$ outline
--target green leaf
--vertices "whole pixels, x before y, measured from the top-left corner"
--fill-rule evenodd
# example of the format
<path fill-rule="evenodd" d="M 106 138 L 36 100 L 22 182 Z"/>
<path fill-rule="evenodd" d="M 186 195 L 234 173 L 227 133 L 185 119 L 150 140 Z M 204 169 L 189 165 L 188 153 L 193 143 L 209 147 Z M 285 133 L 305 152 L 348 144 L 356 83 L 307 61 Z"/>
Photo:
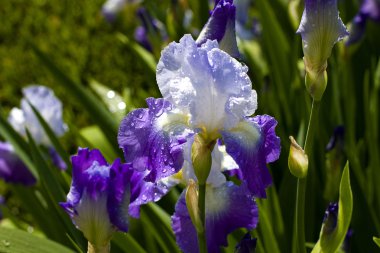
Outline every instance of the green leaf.
<path fill-rule="evenodd" d="M 37 237 L 21 230 L 5 228 L 0 227 L 0 252 L 5 253 L 26 253 L 24 252 L 33 253 L 52 253 L 50 252 L 59 253 L 71 253 L 75 252 L 59 244 L 44 238 Z"/>
<path fill-rule="evenodd" d="M 99 149 L 105 157 L 107 161 L 112 161 L 116 159 L 117 155 L 112 148 L 106 137 L 101 131 L 99 127 L 95 125 L 87 127 L 86 127 L 80 130 L 80 134 L 82 138 L 84 138 L 85 142 L 86 145 L 90 144 L 90 147 Z"/>
<path fill-rule="evenodd" d="M 353 206 L 353 199 L 350 182 L 349 167 L 348 161 L 343 172 L 341 181 L 340 186 L 340 190 L 338 214 L 338 218 L 336 227 L 334 231 L 329 234 L 323 233 L 323 229 L 324 225 L 322 227 L 319 241 L 318 241 L 313 250 L 312 253 L 334 252 L 338 251 L 346 236 L 350 223 L 352 214 Z"/>
<path fill-rule="evenodd" d="M 118 123 L 111 114 L 106 108 L 101 101 L 97 98 L 87 89 L 70 78 L 52 62 L 50 58 L 42 52 L 42 51 L 32 44 L 32 47 L 36 55 L 41 61 L 51 72 L 56 78 L 59 84 L 66 88 L 69 93 L 82 105 L 84 110 L 87 110 L 90 115 L 92 120 L 97 123 L 112 144 L 115 149 L 118 149 L 116 138 L 118 131 Z"/>
<path fill-rule="evenodd" d="M 55 149 L 66 164 L 67 168 L 71 168 L 71 164 L 68 155 L 58 139 L 54 132 L 49 125 L 41 115 L 37 109 L 30 103 L 28 102 L 37 118 L 39 122 L 43 128 L 49 139 L 53 145 Z"/>
<path fill-rule="evenodd" d="M 374 243 L 375 242 L 378 247 L 380 247 L 380 238 L 374 237 L 373 238 Z"/>
<path fill-rule="evenodd" d="M 62 223 L 71 237 L 75 238 L 76 243 L 80 244 L 83 243 L 83 237 L 80 236 L 78 231 L 74 227 L 69 217 L 58 204 L 60 202 L 66 199 L 66 195 L 64 191 L 59 182 L 63 182 L 62 175 L 58 169 L 54 168 L 50 168 L 44 159 L 41 153 L 40 149 L 36 144 L 33 138 L 26 128 L 26 133 L 28 138 L 33 159 L 34 163 L 35 163 L 39 173 L 41 179 L 40 181 L 43 187 L 44 193 L 46 197 L 53 209 L 58 215 L 61 219 Z"/>
<path fill-rule="evenodd" d="M 146 253 L 146 252 L 141 246 L 130 234 L 118 232 L 117 234 L 116 232 L 112 238 L 112 241 L 125 252 L 142 253 Z"/>
<path fill-rule="evenodd" d="M 156 71 L 156 66 L 157 64 L 155 59 L 153 55 L 145 49 L 135 42 L 132 41 L 128 39 L 128 37 L 123 34 L 119 33 L 116 35 L 120 42 L 124 44 L 133 51 L 134 51 L 138 58 L 142 60 L 142 62 L 149 68 L 147 69 L 151 71 L 150 75 L 151 74 L 155 75 Z"/>
<path fill-rule="evenodd" d="M 264 201 L 257 201 L 258 205 L 260 221 L 257 228 L 258 238 L 258 240 L 262 242 L 265 252 L 277 253 L 281 252 L 277 242 L 278 241 L 273 230 L 275 226 L 271 221 L 267 212 L 264 205 L 261 203 Z"/>

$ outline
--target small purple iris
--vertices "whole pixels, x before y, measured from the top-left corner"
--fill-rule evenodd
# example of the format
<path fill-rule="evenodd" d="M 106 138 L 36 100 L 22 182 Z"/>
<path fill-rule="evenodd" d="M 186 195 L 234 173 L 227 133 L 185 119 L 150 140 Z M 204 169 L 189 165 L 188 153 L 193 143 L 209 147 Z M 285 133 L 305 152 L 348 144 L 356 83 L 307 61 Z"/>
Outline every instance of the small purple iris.
<path fill-rule="evenodd" d="M 67 201 L 60 204 L 71 217 L 73 222 L 84 234 L 91 244 L 97 247 L 105 246 L 116 229 L 127 233 L 129 225 L 129 216 L 138 217 L 139 213 L 140 205 L 145 204 L 151 201 L 156 201 L 167 192 L 164 187 L 160 188 L 155 184 L 143 182 L 143 174 L 133 171 L 128 164 L 121 164 L 120 159 L 115 160 L 112 165 L 108 164 L 102 155 L 99 150 L 79 149 L 78 154 L 72 157 L 73 173 L 72 185 L 67 196 Z"/>

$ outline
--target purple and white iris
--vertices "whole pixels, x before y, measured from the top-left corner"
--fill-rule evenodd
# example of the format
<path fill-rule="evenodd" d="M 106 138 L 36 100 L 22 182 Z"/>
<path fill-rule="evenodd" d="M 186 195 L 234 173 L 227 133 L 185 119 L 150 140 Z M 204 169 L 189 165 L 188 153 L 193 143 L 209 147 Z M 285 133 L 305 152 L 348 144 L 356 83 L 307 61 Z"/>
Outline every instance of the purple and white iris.
<path fill-rule="evenodd" d="M 117 230 L 127 232 L 129 225 L 129 215 L 138 219 L 140 206 L 154 200 L 156 201 L 167 192 L 164 187 L 159 187 L 155 184 L 143 181 L 144 174 L 131 169 L 129 164 L 121 164 L 120 159 L 115 160 L 110 166 L 99 151 L 100 150 L 79 149 L 78 154 L 72 157 L 73 173 L 72 184 L 65 203 L 59 203 L 70 216 L 74 224 L 82 231 L 89 242 L 96 247 L 101 247 L 108 243 L 113 233 Z"/>
<path fill-rule="evenodd" d="M 303 48 L 307 69 L 319 72 L 321 68 L 325 69 L 326 62 L 330 55 L 334 44 L 342 39 L 349 34 L 345 26 L 339 16 L 337 5 L 337 0 L 305 0 L 305 6 L 300 25 L 296 32 L 302 36 Z"/>
<path fill-rule="evenodd" d="M 133 169 L 145 174 L 144 180 L 152 183 L 171 186 L 182 180 L 186 183 L 191 179 L 197 181 L 192 164 L 191 149 L 195 135 L 200 135 L 203 139 L 216 142 L 212 155 L 212 166 L 207 180 L 206 201 L 206 233 L 209 252 L 219 252 L 219 247 L 227 244 L 227 234 L 240 227 L 254 229 L 258 221 L 257 206 L 253 197 L 266 197 L 265 189 L 271 184 L 271 176 L 265 165 L 278 159 L 280 151 L 280 141 L 275 133 L 276 119 L 266 115 L 250 118 L 257 108 L 256 93 L 247 74 L 248 69 L 228 54 L 219 48 L 217 41 L 208 40 L 200 46 L 190 35 L 186 35 L 177 43 L 173 42 L 163 50 L 157 68 L 157 82 L 163 98 L 159 99 L 147 98 L 148 108 L 134 110 L 124 118 L 120 126 L 118 138 L 119 145 L 123 149 L 126 161 L 131 164 Z M 186 206 L 185 194 L 183 192 L 176 206 L 176 211 L 172 218 L 172 225 L 180 248 L 185 252 L 197 252 L 197 235 Z M 240 187 L 228 182 L 222 172 L 227 170 L 240 170 L 243 182 Z"/>
<path fill-rule="evenodd" d="M 66 131 L 67 128 L 63 121 L 62 114 L 62 103 L 54 94 L 52 90 L 44 86 L 36 85 L 31 85 L 22 90 L 24 96 L 21 101 L 21 108 L 13 108 L 10 113 L 8 120 L 14 129 L 22 135 L 26 136 L 25 128 L 28 130 L 37 144 L 42 144 L 46 146 L 52 146 L 49 138 L 40 124 L 38 119 L 29 104 L 32 104 L 41 115 L 58 137 L 63 135 Z"/>
<path fill-rule="evenodd" d="M 257 108 L 256 93 L 247 74 L 248 69 L 226 53 L 218 48 L 218 42 L 209 40 L 199 47 L 190 35 L 185 35 L 178 44 L 174 42 L 164 49 L 157 67 L 157 82 L 163 97 L 162 99 L 147 98 L 148 109 L 137 109 L 126 116 L 121 123 L 118 136 L 118 141 L 125 154 L 126 161 L 131 163 L 134 169 L 140 171 L 148 171 L 146 181 L 155 182 L 176 173 L 184 166 L 184 149 L 192 142 L 194 134 L 199 134 L 209 140 L 219 140 L 242 172 L 243 180 L 247 182 L 248 189 L 257 197 L 266 197 L 265 188 L 271 184 L 271 178 L 265 163 L 273 162 L 279 157 L 280 149 L 280 141 L 275 133 L 276 119 L 266 115 L 250 118 Z"/>

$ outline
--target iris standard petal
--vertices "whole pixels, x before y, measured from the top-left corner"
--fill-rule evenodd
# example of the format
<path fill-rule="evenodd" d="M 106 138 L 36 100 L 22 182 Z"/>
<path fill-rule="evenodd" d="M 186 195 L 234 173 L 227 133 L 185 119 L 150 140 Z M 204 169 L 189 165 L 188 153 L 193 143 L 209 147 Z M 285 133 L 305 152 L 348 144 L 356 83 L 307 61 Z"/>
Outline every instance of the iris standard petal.
<path fill-rule="evenodd" d="M 223 51 L 219 49 L 216 41 L 208 41 L 199 48 L 190 35 L 186 35 L 177 43 L 170 43 L 163 51 L 159 62 L 157 66 L 157 82 L 163 97 L 172 103 L 174 107 L 190 115 L 190 125 L 194 128 L 199 128 L 211 135 L 216 133 L 220 129 L 227 129 L 232 127 L 245 116 L 253 114 L 257 107 L 256 94 L 252 89 L 251 82 L 247 74 L 248 68 L 240 63 Z"/>
<path fill-rule="evenodd" d="M 240 122 L 237 126 L 229 131 L 222 131 L 223 140 L 225 144 L 227 153 L 232 157 L 239 166 L 243 177 L 253 195 L 257 197 L 266 197 L 265 189 L 272 183 L 271 176 L 267 168 L 266 164 L 274 161 L 278 159 L 280 152 L 280 140 L 275 133 L 275 127 L 278 123 L 273 117 L 266 115 L 251 118 L 248 118 L 244 121 Z"/>
<path fill-rule="evenodd" d="M 133 169 L 140 171 L 148 170 L 150 173 L 146 175 L 146 181 L 155 182 L 159 179 L 169 176 L 177 172 L 181 169 L 183 162 L 183 145 L 189 136 L 194 133 L 187 127 L 187 118 L 185 115 L 172 111 L 172 106 L 167 100 L 161 99 L 147 98 L 148 109 L 138 109 L 128 114 L 123 120 L 119 128 L 118 139 L 119 146 L 123 149 L 126 161 L 132 164 Z"/>
<path fill-rule="evenodd" d="M 228 234 L 239 228 L 244 228 L 251 229 L 255 228 L 258 222 L 258 211 L 257 206 L 253 198 L 244 184 L 240 186 L 235 185 L 231 182 L 227 182 L 222 187 L 208 187 L 206 193 L 206 235 L 208 252 L 211 253 L 221 252 L 220 247 L 227 246 L 227 238 Z M 197 234 L 195 228 L 192 223 L 186 205 L 184 192 L 176 204 L 175 212 L 172 218 L 172 227 L 176 237 L 177 243 L 183 252 L 188 253 L 194 253 L 198 252 Z"/>
<path fill-rule="evenodd" d="M 337 0 L 305 0 L 305 6 L 300 25 L 297 31 L 302 37 L 304 54 L 310 67 L 312 68 L 316 68 L 324 63 L 330 55 L 334 44 L 348 35 L 348 31 L 339 16 L 337 5 Z"/>

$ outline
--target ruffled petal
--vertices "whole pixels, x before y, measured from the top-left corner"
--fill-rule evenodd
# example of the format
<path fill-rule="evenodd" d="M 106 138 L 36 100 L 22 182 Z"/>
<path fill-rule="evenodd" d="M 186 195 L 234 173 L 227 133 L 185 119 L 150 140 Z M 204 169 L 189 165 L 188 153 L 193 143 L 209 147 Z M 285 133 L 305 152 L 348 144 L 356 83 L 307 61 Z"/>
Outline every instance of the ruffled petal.
<path fill-rule="evenodd" d="M 247 74 L 248 68 L 244 66 L 229 55 L 218 48 L 218 44 L 214 41 L 208 41 L 199 48 L 190 35 L 186 35 L 177 43 L 170 43 L 163 51 L 159 62 L 157 66 L 157 82 L 163 97 L 172 103 L 174 107 L 190 115 L 190 124 L 195 128 L 203 129 L 210 134 L 224 128 L 228 129 L 232 127 L 245 116 L 253 114 L 256 108 L 256 93 L 252 89 L 251 82 Z"/>
<path fill-rule="evenodd" d="M 90 151 L 88 148 L 79 148 L 77 155 L 71 157 L 72 164 L 73 168 L 73 172 L 72 183 L 70 190 L 67 196 L 67 202 L 69 208 L 75 206 L 80 200 L 82 196 L 84 189 L 89 183 L 91 175 L 91 171 L 87 171 L 92 167 L 94 176 L 96 176 L 95 169 L 97 167 L 103 168 L 108 165 L 106 161 L 100 152 L 100 151 L 95 149 Z M 104 187 L 106 178 L 107 175 L 103 175 L 99 173 L 99 180 L 102 187 Z M 94 193 L 96 183 L 92 183 L 91 190 L 92 194 L 96 194 L 96 190 Z M 66 207 L 65 211 L 69 211 Z M 106 170 L 103 172 L 107 173 Z"/>
<path fill-rule="evenodd" d="M 240 186 L 236 186 L 231 182 L 227 182 L 223 186 L 215 188 L 209 186 L 206 191 L 206 233 L 208 252 L 213 253 L 220 252 L 220 246 L 227 246 L 227 238 L 228 234 L 239 228 L 244 228 L 251 229 L 255 228 L 258 222 L 258 211 L 257 206 L 253 198 L 244 184 Z M 188 253 L 194 253 L 198 252 L 197 234 L 187 210 L 185 198 L 185 193 L 182 194 L 176 205 L 174 214 L 172 217 L 172 227 L 176 237 L 177 243 L 183 252 Z"/>
<path fill-rule="evenodd" d="M 30 185 L 34 185 L 36 182 L 36 180 L 27 167 L 17 155 L 14 150 L 11 144 L 4 142 L 0 142 L 0 178 L 4 179 L 7 183 L 17 183 L 29 186 Z"/>
<path fill-rule="evenodd" d="M 156 182 L 148 182 L 144 180 L 146 174 L 136 171 L 134 171 L 131 177 L 131 202 L 129 206 L 129 213 L 132 217 L 136 218 L 140 218 L 140 206 L 146 204 L 150 202 L 155 202 L 159 201 L 162 197 L 168 193 L 169 191 L 175 184 L 171 184 L 167 181 L 163 180 L 160 180 Z"/>
<path fill-rule="evenodd" d="M 219 48 L 226 52 L 235 58 L 240 56 L 237 45 L 235 27 L 235 23 L 236 9 L 234 4 L 232 0 L 222 0 L 217 2 L 214 8 L 208 21 L 201 31 L 196 41 L 199 46 L 203 44 L 208 40 L 217 40 L 219 44 Z"/>
<path fill-rule="evenodd" d="M 186 141 L 193 133 L 187 126 L 187 116 L 173 112 L 171 105 L 168 101 L 161 99 L 147 98 L 148 109 L 138 109 L 128 114 L 123 120 L 120 126 L 118 136 L 118 142 L 124 153 L 126 161 L 132 164 L 133 169 L 140 171 L 148 170 L 150 173 L 146 175 L 146 181 L 155 182 L 162 178 L 167 177 L 177 172 L 181 169 L 183 162 L 183 145 Z"/>
<path fill-rule="evenodd" d="M 250 190 L 255 197 L 266 197 L 265 189 L 272 183 L 270 172 L 265 165 L 278 159 L 280 152 L 280 140 L 275 133 L 275 126 L 277 125 L 277 121 L 272 117 L 267 115 L 262 116 L 257 116 L 253 118 L 249 118 L 241 122 L 234 128 L 229 131 L 222 131 L 223 140 L 225 144 L 227 153 L 235 160 L 242 172 L 242 176 L 247 183 Z"/>

